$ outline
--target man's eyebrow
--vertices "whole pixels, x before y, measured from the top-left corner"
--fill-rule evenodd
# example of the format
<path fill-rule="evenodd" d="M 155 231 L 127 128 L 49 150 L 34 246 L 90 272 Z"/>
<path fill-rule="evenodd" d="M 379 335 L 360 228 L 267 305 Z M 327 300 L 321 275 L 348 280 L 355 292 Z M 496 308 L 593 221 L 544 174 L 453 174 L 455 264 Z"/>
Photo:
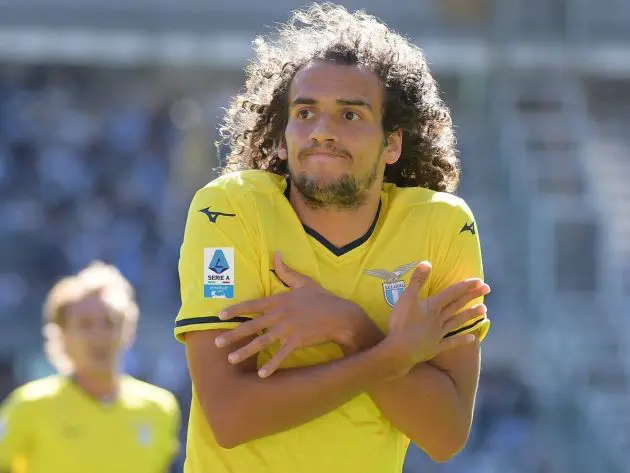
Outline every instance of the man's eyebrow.
<path fill-rule="evenodd" d="M 352 106 L 364 107 L 370 110 L 371 112 L 372 108 L 372 107 L 370 103 L 364 100 L 360 99 L 338 99 L 336 102 L 341 105 Z"/>
<path fill-rule="evenodd" d="M 301 105 L 312 105 L 318 103 L 315 99 L 303 97 L 297 97 L 291 102 L 290 106 Z"/>
<path fill-rule="evenodd" d="M 372 107 L 370 103 L 364 100 L 360 99 L 337 99 L 336 102 L 337 104 L 347 106 L 353 106 L 364 107 L 372 111 Z M 312 98 L 302 97 L 297 97 L 291 102 L 290 106 L 303 105 L 313 105 L 318 103 L 318 101 Z"/>

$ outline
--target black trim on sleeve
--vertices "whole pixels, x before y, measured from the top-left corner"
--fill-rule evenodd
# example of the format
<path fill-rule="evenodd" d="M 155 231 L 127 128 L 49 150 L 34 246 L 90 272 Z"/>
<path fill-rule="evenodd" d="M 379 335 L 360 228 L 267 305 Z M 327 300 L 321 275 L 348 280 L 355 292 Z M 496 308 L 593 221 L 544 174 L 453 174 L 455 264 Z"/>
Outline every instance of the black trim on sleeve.
<path fill-rule="evenodd" d="M 475 321 L 470 324 L 450 332 L 445 335 L 444 338 L 448 338 L 458 334 L 464 332 L 473 328 L 481 323 L 487 319 L 485 317 Z"/>
<path fill-rule="evenodd" d="M 177 321 L 175 325 L 177 327 L 182 327 L 190 325 L 204 324 L 211 323 L 225 323 L 238 322 L 243 323 L 252 320 L 251 318 L 247 317 L 236 317 L 229 319 L 223 320 L 216 316 L 209 316 L 205 317 L 198 317 L 185 319 Z"/>

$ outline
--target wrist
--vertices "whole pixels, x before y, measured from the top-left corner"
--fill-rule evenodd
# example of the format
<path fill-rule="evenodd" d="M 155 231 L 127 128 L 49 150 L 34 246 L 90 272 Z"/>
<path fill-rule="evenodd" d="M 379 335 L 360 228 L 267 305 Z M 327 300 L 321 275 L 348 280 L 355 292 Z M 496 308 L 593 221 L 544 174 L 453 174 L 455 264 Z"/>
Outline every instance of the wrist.
<path fill-rule="evenodd" d="M 392 343 L 386 338 L 369 350 L 373 360 L 374 376 L 384 382 L 389 382 L 406 376 L 413 367 L 409 362 L 407 357 Z"/>
<path fill-rule="evenodd" d="M 345 356 L 355 354 L 375 346 L 385 337 L 378 327 L 358 305 L 352 304 L 348 311 L 344 320 L 344 327 L 337 333 L 335 341 L 341 348 Z"/>

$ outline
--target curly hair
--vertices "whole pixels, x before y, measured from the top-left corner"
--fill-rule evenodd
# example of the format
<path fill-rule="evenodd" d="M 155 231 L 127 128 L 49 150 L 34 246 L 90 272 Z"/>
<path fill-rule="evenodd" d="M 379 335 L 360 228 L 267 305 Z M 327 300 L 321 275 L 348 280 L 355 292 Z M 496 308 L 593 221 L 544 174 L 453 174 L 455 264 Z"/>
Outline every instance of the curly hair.
<path fill-rule="evenodd" d="M 382 126 L 386 136 L 400 128 L 403 135 L 401 159 L 385 168 L 384 181 L 403 187 L 419 186 L 438 191 L 454 192 L 458 186 L 460 172 L 450 111 L 440 98 L 437 85 L 430 73 L 422 51 L 374 17 L 362 11 L 349 13 L 345 8 L 328 3 L 313 5 L 303 10 L 295 11 L 289 21 L 278 28 L 276 37 L 259 37 L 254 41 L 255 56 L 246 68 L 245 89 L 232 100 L 220 128 L 221 139 L 217 143 L 218 151 L 229 149 L 223 173 L 246 169 L 261 169 L 281 175 L 288 175 L 287 162 L 279 158 L 277 150 L 283 139 L 288 117 L 288 97 L 291 81 L 300 68 L 312 61 L 321 60 L 346 65 L 354 65 L 370 68 L 379 76 L 385 88 Z"/>

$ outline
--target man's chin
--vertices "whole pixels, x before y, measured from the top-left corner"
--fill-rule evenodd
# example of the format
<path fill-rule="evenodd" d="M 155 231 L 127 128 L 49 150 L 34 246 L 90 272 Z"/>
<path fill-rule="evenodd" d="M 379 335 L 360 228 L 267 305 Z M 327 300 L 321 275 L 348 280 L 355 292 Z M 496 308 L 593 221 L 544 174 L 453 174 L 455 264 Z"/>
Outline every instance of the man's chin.
<path fill-rule="evenodd" d="M 302 174 L 305 180 L 313 183 L 321 187 L 331 186 L 350 178 L 347 172 L 344 172 L 340 169 L 332 169 L 329 167 L 321 167 L 306 173 Z"/>
<path fill-rule="evenodd" d="M 309 207 L 316 209 L 328 208 L 335 209 L 348 209 L 355 208 L 361 204 L 362 199 L 358 188 L 355 181 L 346 173 L 321 172 L 323 173 L 310 174 L 302 173 L 297 176 L 291 176 L 293 182 L 297 190 Z"/>
<path fill-rule="evenodd" d="M 95 374 L 106 374 L 110 373 L 116 369 L 116 361 L 108 358 L 108 359 L 91 360 L 89 368 Z"/>

